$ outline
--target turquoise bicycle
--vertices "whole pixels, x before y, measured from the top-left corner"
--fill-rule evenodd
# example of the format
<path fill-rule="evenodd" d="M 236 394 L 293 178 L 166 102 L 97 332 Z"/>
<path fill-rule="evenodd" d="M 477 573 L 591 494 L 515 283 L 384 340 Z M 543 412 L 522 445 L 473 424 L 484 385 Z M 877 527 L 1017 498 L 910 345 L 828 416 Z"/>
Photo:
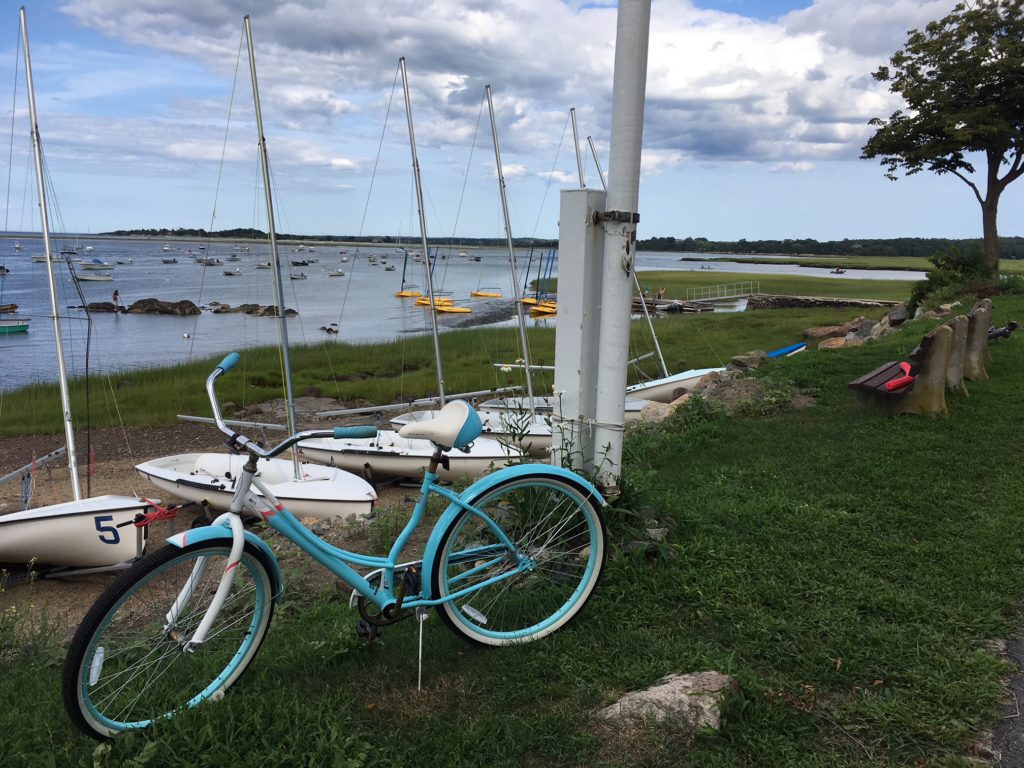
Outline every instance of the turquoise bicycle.
<path fill-rule="evenodd" d="M 104 592 L 83 619 L 70 645 L 62 679 L 65 707 L 78 729 L 99 739 L 147 726 L 208 700 L 219 700 L 252 663 L 270 626 L 275 604 L 283 592 L 283 577 L 273 552 L 259 536 L 243 527 L 242 516 L 261 519 L 351 586 L 362 629 L 373 635 L 380 627 L 435 608 L 446 625 L 469 641 L 494 647 L 537 640 L 565 626 L 583 607 L 596 586 L 604 562 L 605 540 L 601 496 L 590 483 L 568 470 L 538 463 L 508 467 L 481 478 L 458 494 L 438 484 L 437 468 L 445 462 L 445 450 L 467 446 L 482 432 L 479 416 L 465 401 L 450 402 L 434 420 L 403 426 L 402 436 L 430 439 L 436 446 L 411 516 L 384 558 L 355 553 L 327 544 L 302 525 L 265 487 L 257 473 L 257 459 L 276 456 L 299 441 L 315 437 L 366 437 L 375 434 L 373 426 L 300 431 L 269 450 L 229 428 L 222 418 L 215 390 L 216 380 L 234 367 L 240 356 L 233 352 L 207 377 L 206 388 L 218 428 L 229 437 L 229 447 L 248 456 L 228 511 L 206 526 L 171 535 L 166 546 L 139 560 Z M 432 529 L 421 560 L 400 563 L 402 551 L 423 519 L 431 495 L 441 495 L 449 504 Z"/>

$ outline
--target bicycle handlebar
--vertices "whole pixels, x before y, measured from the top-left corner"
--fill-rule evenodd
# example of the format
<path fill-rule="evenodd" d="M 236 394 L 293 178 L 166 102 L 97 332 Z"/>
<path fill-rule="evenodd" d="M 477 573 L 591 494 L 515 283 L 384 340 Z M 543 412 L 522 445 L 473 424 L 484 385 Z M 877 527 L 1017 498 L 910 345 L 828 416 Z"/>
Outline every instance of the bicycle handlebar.
<path fill-rule="evenodd" d="M 240 355 L 236 352 L 232 352 L 225 357 L 217 367 L 221 370 L 222 373 L 227 373 L 240 361 Z"/>
<path fill-rule="evenodd" d="M 307 430 L 294 433 L 278 444 L 270 448 L 264 448 L 254 441 L 232 430 L 225 422 L 221 414 L 215 390 L 216 379 L 230 371 L 241 360 L 238 352 L 232 352 L 223 359 L 207 378 L 206 389 L 211 404 L 214 420 L 219 430 L 230 438 L 231 445 L 262 458 L 268 458 L 278 455 L 291 446 L 305 439 L 326 437 L 343 438 L 360 438 L 375 437 L 378 429 L 374 426 L 337 427 L 326 430 Z"/>

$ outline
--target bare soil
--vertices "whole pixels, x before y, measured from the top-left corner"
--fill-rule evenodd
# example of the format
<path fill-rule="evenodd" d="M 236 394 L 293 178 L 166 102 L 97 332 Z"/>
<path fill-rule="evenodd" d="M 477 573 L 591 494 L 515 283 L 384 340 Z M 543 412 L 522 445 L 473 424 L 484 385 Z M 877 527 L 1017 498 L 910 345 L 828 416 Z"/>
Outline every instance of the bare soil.
<path fill-rule="evenodd" d="M 83 495 L 122 494 L 157 499 L 164 505 L 182 502 L 151 486 L 133 470 L 137 463 L 168 454 L 225 450 L 220 434 L 212 425 L 182 423 L 170 426 L 93 429 L 88 439 L 84 433 L 75 435 Z M 18 581 L 25 571 L 11 571 L 6 579 L 0 572 L 0 613 L 13 609 L 31 623 L 45 622 L 56 631 L 71 634 L 95 599 L 116 577 L 118 572 Z M 14 437 L 0 437 L 0 476 L 15 471 L 64 444 L 63 434 Z M 272 544 L 289 572 L 289 589 L 329 584 L 335 579 L 289 543 L 277 538 Z M 33 506 L 42 506 L 72 499 L 67 460 L 61 459 L 35 470 Z M 318 525 L 317 531 L 329 542 L 363 551 L 374 550 L 367 522 L 329 523 L 309 519 L 307 525 Z M 416 492 L 406 488 L 380 488 L 377 508 L 386 519 L 387 530 L 401 526 L 390 509 Z M 161 546 L 167 535 L 188 528 L 195 516 L 195 511 L 170 522 L 151 526 L 146 551 Z M 21 483 L 16 480 L 0 486 L 0 515 L 21 509 Z"/>

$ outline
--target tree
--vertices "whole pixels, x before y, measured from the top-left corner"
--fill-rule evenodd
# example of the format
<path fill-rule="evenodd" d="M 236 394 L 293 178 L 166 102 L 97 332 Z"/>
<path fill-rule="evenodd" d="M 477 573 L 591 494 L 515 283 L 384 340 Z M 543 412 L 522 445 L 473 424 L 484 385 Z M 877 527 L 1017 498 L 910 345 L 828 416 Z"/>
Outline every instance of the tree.
<path fill-rule="evenodd" d="M 956 176 L 971 188 L 982 209 L 984 255 L 987 272 L 996 274 L 1000 255 L 997 225 L 998 200 L 1006 187 L 1024 173 L 1024 0 L 976 0 L 972 3 L 959 3 L 946 18 L 929 23 L 923 31 L 911 30 L 904 48 L 890 57 L 890 66 L 882 66 L 872 75 L 876 80 L 890 83 L 889 91 L 902 95 L 908 109 L 895 111 L 887 121 L 876 117 L 868 123 L 879 128 L 862 149 L 864 159 L 879 158 L 888 178 L 895 180 L 900 168 L 909 176 L 924 170 Z M 974 158 L 983 165 L 984 179 L 976 182 Z"/>

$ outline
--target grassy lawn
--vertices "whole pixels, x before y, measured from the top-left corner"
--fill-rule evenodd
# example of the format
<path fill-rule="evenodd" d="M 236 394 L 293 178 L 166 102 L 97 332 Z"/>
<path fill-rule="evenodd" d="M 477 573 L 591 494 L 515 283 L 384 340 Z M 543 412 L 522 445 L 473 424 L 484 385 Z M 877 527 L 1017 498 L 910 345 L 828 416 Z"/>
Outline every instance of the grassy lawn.
<path fill-rule="evenodd" d="M 628 511 L 644 507 L 672 532 L 662 557 L 612 554 L 592 603 L 567 630 L 532 645 L 500 650 L 473 649 L 450 635 L 435 617 L 426 623 L 424 691 L 416 691 L 416 630 L 410 621 L 388 629 L 378 644 L 356 642 L 346 592 L 292 589 L 253 668 L 222 702 L 182 714 L 152 731 L 100 747 L 73 732 L 60 705 L 61 638 L 0 613 L 0 715 L 5 766 L 215 766 L 844 766 L 965 765 L 968 746 L 995 721 L 1001 678 L 1008 670 L 991 646 L 1019 626 L 1024 583 L 1024 535 L 1019 512 L 1024 483 L 1014 457 L 1023 418 L 1024 337 L 994 342 L 988 380 L 971 383 L 969 397 L 950 397 L 948 418 L 891 417 L 855 406 L 845 384 L 887 360 L 904 359 L 934 322 L 920 322 L 862 348 L 805 354 L 775 362 L 765 372 L 773 392 L 798 388 L 816 397 L 815 407 L 791 412 L 780 403 L 732 416 L 698 407 L 661 425 L 635 429 L 626 437 L 626 494 L 607 514 L 613 536 L 620 545 L 630 538 Z M 742 691 L 729 705 L 723 731 L 689 743 L 672 727 L 618 733 L 596 726 L 589 713 L 627 691 L 648 686 L 667 673 L 719 669 L 737 677 Z M 811 317 L 751 314 L 666 320 L 663 343 L 675 360 L 703 361 L 701 346 L 737 352 L 786 344 Z M 995 297 L 995 322 L 1024 318 L 1024 296 Z M 291 583 L 306 564 L 293 555 L 282 562 Z"/>

